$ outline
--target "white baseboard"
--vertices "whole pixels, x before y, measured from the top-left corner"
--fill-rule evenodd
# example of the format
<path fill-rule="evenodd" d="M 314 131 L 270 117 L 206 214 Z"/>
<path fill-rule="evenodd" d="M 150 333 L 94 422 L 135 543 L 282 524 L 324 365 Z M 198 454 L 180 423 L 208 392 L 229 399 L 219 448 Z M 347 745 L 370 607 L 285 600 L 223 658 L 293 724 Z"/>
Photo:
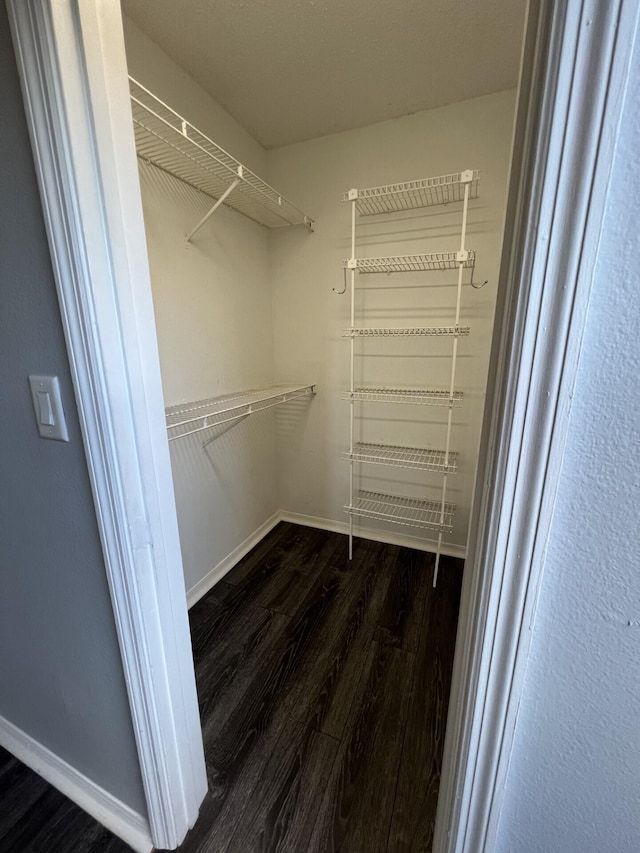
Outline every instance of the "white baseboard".
<path fill-rule="evenodd" d="M 378 530 L 361 526 L 354 530 L 354 535 L 371 540 L 435 553 L 437 545 L 437 540 L 427 540 L 409 535 Z M 344 522 L 296 513 L 283 511 L 279 514 L 281 520 L 305 526 L 313 527 L 343 534 L 349 534 L 349 522 Z M 441 554 L 457 558 L 466 559 L 466 547 L 444 543 L 441 548 Z"/>
<path fill-rule="evenodd" d="M 17 758 L 74 802 L 81 808 L 139 853 L 149 853 L 153 848 L 149 825 L 147 819 L 119 800 L 9 721 L 0 716 L 0 744 Z"/>
<path fill-rule="evenodd" d="M 187 591 L 187 605 L 189 609 L 217 583 L 255 546 L 281 521 L 281 514 L 278 510 L 237 547 L 192 587 Z"/>
<path fill-rule="evenodd" d="M 296 513 L 277 511 L 210 571 L 187 592 L 187 605 L 189 609 L 217 583 L 254 547 L 281 521 L 322 529 L 348 535 L 349 523 Z M 360 526 L 353 534 L 360 537 L 389 544 L 412 548 L 428 552 L 435 552 L 437 544 L 436 540 L 427 540 L 409 535 L 377 530 Z M 443 544 L 440 552 L 444 555 L 466 559 L 466 547 L 449 544 Z"/>

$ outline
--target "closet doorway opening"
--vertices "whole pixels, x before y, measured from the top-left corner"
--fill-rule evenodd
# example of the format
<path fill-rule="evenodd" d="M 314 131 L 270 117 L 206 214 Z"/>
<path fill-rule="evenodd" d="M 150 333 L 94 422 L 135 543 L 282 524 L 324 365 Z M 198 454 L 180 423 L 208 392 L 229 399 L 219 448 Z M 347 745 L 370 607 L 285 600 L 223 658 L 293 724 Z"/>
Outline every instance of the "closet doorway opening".
<path fill-rule="evenodd" d="M 231 4 L 183 4 L 178 27 L 172 5 L 123 0 L 124 37 L 176 501 L 209 784 L 198 822 L 183 849 L 250 849 L 258 837 L 296 849 L 397 850 L 408 844 L 429 850 L 433 842 L 458 613 L 482 424 L 502 249 L 526 3 L 477 4 L 462 17 L 424 5 L 272 4 L 251 10 Z"/>

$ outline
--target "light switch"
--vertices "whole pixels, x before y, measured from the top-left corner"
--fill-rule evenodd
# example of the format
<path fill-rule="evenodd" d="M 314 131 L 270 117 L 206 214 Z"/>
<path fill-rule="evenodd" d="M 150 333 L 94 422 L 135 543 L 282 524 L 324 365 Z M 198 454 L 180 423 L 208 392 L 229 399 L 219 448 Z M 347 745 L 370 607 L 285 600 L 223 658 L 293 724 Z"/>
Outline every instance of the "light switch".
<path fill-rule="evenodd" d="M 58 376 L 31 375 L 29 379 L 35 414 L 40 436 L 45 438 L 63 441 L 69 440 L 63 409 Z"/>
<path fill-rule="evenodd" d="M 39 411 L 39 423 L 44 426 L 54 426 L 55 424 L 51 402 L 51 398 L 49 392 L 37 392 Z"/>

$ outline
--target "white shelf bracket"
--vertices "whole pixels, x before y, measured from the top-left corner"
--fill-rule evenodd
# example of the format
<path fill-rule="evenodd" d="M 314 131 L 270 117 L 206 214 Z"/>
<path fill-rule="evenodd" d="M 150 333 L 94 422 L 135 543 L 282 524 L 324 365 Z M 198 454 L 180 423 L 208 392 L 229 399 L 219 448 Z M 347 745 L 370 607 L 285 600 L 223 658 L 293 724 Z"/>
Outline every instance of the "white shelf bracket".
<path fill-rule="evenodd" d="M 231 193 L 236 188 L 240 182 L 241 176 L 240 176 L 230 184 L 221 196 L 220 196 L 212 207 L 198 223 L 190 233 L 186 237 L 187 243 L 190 243 L 193 237 Z M 241 165 L 238 170 L 239 174 L 242 169 Z"/>
<path fill-rule="evenodd" d="M 205 441 L 202 445 L 204 451 L 207 447 L 218 439 L 223 435 L 241 422 L 249 417 L 249 413 L 244 413 L 236 416 L 232 419 L 224 424 L 220 425 L 222 428 L 214 435 Z M 214 428 L 217 425 L 213 424 Z"/>

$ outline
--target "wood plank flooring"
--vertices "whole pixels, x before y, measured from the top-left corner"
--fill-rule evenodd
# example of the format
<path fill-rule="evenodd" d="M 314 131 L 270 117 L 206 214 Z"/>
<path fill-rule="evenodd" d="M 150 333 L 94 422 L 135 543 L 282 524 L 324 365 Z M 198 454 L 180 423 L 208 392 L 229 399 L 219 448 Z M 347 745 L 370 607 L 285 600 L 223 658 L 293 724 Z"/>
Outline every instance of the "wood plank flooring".
<path fill-rule="evenodd" d="M 438 587 L 432 588 L 433 555 L 357 539 L 352 563 L 347 560 L 346 536 L 282 522 L 191 610 L 190 619 L 209 784 L 199 819 L 179 850 L 188 853 L 429 853 L 432 843 L 462 575 L 462 561 L 442 558 Z M 0 749 L 0 848 L 3 852 L 36 851 L 121 853 L 128 848 L 46 784 Z"/>
<path fill-rule="evenodd" d="M 196 604 L 190 614 L 210 788 L 198 822 L 181 847 L 181 853 L 276 853 L 372 853 L 431 850 L 463 563 L 443 557 L 438 588 L 432 589 L 433 555 L 358 539 L 352 564 L 346 558 L 345 536 L 282 523 L 225 578 L 225 582 Z"/>

